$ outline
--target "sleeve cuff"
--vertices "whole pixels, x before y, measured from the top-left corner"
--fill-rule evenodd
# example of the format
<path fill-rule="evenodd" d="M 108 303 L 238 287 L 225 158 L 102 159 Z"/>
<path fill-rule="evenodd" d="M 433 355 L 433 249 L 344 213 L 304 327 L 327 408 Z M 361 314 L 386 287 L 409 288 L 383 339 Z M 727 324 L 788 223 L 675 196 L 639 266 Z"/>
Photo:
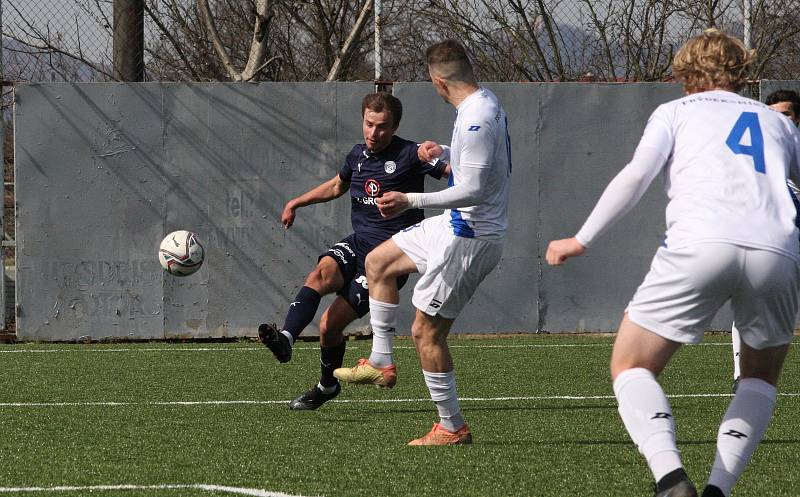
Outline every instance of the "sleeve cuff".
<path fill-rule="evenodd" d="M 421 193 L 410 192 L 412 193 L 405 193 L 409 203 L 409 208 L 418 209 L 422 207 L 421 202 Z"/>
<path fill-rule="evenodd" d="M 575 239 L 582 245 L 586 248 L 588 248 L 591 244 L 591 240 L 587 239 L 586 235 L 581 232 L 579 232 L 575 235 Z"/>

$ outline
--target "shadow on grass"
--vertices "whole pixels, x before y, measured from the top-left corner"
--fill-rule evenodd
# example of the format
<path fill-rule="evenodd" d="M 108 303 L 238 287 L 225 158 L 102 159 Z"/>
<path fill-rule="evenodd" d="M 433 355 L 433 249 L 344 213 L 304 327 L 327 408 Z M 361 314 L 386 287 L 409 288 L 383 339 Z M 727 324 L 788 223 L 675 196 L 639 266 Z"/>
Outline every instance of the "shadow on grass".
<path fill-rule="evenodd" d="M 538 411 L 568 411 L 572 412 L 584 410 L 612 410 L 616 411 L 616 405 L 609 404 L 605 405 L 595 404 L 597 405 L 587 405 L 566 407 L 562 405 L 558 406 L 512 406 L 502 407 L 504 406 L 468 407 L 462 405 L 462 410 L 464 413 L 475 412 L 489 412 Z M 426 413 L 436 409 L 430 402 L 430 407 L 422 408 L 399 407 L 397 408 L 380 408 L 344 405 L 337 407 L 337 411 L 342 412 L 355 412 L 373 414 L 416 413 Z"/>
<path fill-rule="evenodd" d="M 800 439 L 767 439 L 761 441 L 759 445 L 787 445 L 800 444 Z M 678 446 L 683 445 L 716 445 L 716 439 L 710 440 L 681 440 L 679 439 L 677 443 Z"/>
<path fill-rule="evenodd" d="M 600 446 L 604 445 L 615 446 L 629 446 L 633 447 L 633 443 L 628 439 L 609 440 L 517 440 L 506 440 L 488 441 L 476 440 L 476 444 L 488 446 L 537 446 L 546 447 L 551 446 L 555 447 L 576 446 Z M 791 445 L 800 444 L 800 440 L 796 439 L 774 439 L 761 441 L 761 445 Z M 677 447 L 689 445 L 698 445 L 716 446 L 716 440 L 678 440 Z"/>
<path fill-rule="evenodd" d="M 491 446 L 528 446 L 551 447 L 563 448 L 569 446 L 600 446 L 604 445 L 621 446 L 629 446 L 633 447 L 633 443 L 629 440 L 537 440 L 522 440 L 518 439 L 512 440 L 507 440 L 485 441 L 478 439 L 475 443 L 480 445 Z"/>

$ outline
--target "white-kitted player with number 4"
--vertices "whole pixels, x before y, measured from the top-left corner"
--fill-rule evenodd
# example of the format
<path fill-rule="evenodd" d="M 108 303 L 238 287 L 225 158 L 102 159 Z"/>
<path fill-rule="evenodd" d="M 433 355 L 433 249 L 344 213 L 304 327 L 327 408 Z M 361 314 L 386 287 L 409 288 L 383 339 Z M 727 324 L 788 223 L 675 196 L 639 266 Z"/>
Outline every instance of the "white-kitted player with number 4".
<path fill-rule="evenodd" d="M 800 137 L 790 121 L 761 103 L 738 95 L 753 55 L 739 40 L 712 28 L 685 43 L 674 58 L 673 73 L 684 85 L 687 96 L 659 106 L 651 116 L 632 160 L 610 183 L 576 237 L 551 242 L 545 255 L 550 265 L 562 265 L 569 257 L 581 255 L 597 237 L 634 206 L 658 173 L 664 170 L 669 201 L 666 212 L 667 229 L 665 243 L 656 252 L 650 270 L 629 304 L 617 334 L 611 360 L 611 375 L 623 423 L 657 480 L 656 497 L 693 497 L 698 494 L 685 472 L 676 445 L 674 422 L 670 405 L 656 378 L 682 343 L 699 343 L 717 310 L 730 300 L 742 338 L 740 385 L 719 427 L 715 460 L 703 497 L 728 496 L 759 443 L 771 419 L 776 397 L 776 385 L 791 338 L 798 305 L 798 233 L 794 223 L 795 209 L 786 186 L 787 176 L 796 182 L 800 177 Z"/>

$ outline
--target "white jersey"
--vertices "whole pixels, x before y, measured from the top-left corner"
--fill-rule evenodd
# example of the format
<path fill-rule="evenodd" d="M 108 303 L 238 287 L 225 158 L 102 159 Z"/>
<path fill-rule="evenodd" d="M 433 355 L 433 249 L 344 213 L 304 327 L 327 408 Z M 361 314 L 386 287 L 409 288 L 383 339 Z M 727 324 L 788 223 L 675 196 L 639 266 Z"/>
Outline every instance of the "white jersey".
<path fill-rule="evenodd" d="M 507 215 L 512 164 L 506 114 L 496 96 L 489 90 L 481 88 L 461 102 L 458 108 L 451 142 L 450 153 L 451 174 L 448 179 L 449 186 L 457 185 L 469 175 L 466 169 L 471 168 L 489 169 L 488 180 L 482 185 L 481 202 L 473 206 L 449 209 L 443 214 L 450 217 L 450 226 L 456 236 L 471 238 L 502 238 L 508 226 Z"/>
<path fill-rule="evenodd" d="M 794 223 L 796 211 L 787 187 L 787 178 L 800 179 L 800 135 L 788 119 L 759 102 L 725 91 L 716 90 L 693 94 L 659 106 L 650 118 L 638 147 L 658 150 L 666 162 L 666 190 L 669 200 L 666 212 L 667 230 L 665 244 L 672 249 L 703 242 L 721 242 L 774 251 L 798 259 L 798 233 Z"/>

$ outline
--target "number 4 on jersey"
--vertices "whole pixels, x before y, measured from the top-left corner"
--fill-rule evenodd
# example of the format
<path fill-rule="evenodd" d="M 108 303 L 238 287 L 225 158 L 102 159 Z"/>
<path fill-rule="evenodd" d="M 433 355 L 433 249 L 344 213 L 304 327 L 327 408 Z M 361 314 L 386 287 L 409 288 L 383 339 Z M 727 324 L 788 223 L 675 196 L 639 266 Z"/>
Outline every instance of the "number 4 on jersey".
<path fill-rule="evenodd" d="M 753 112 L 743 112 L 737 120 L 726 141 L 727 146 L 736 154 L 742 154 L 751 156 L 754 163 L 755 170 L 760 173 L 765 174 L 764 142 L 757 114 Z M 750 145 L 745 145 L 741 143 L 743 137 L 746 131 L 749 131 L 750 141 Z"/>

